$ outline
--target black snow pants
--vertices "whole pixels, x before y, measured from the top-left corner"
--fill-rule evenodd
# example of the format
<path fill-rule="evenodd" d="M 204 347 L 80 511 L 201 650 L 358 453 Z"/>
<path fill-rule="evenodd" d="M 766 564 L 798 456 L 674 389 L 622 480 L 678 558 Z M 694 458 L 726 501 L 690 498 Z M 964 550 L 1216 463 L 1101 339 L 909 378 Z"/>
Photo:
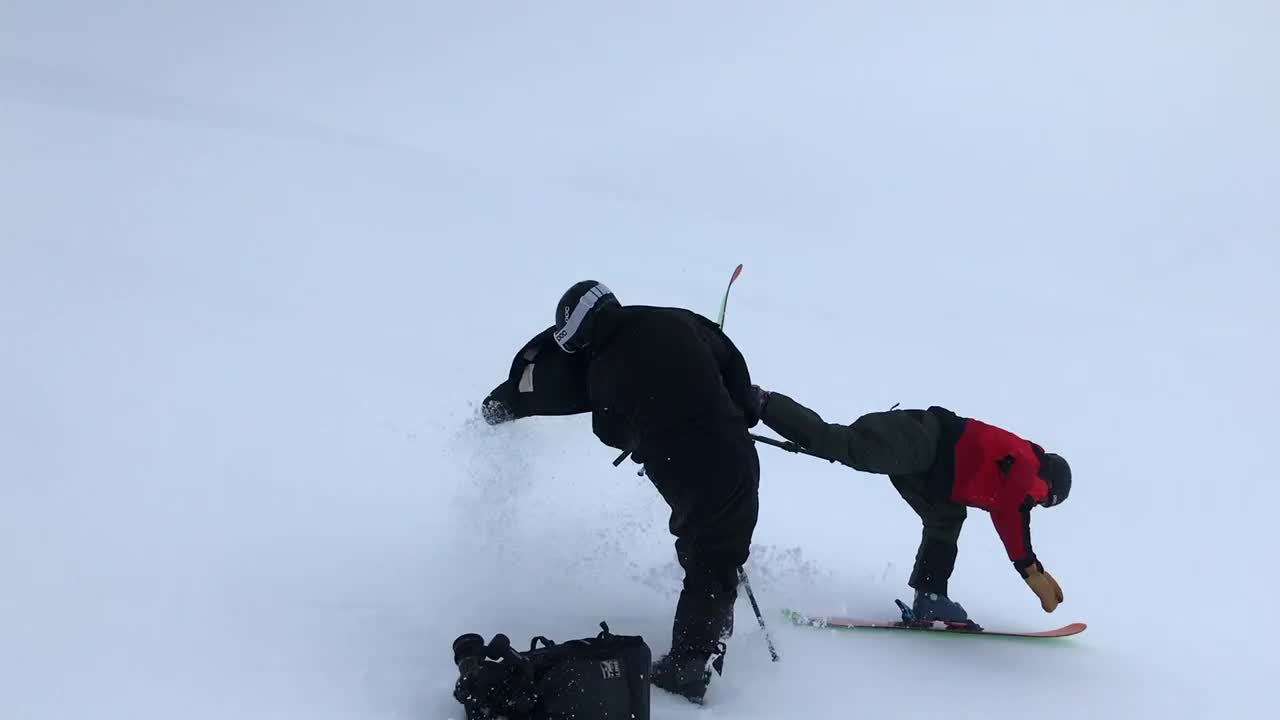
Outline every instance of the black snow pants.
<path fill-rule="evenodd" d="M 766 407 L 761 421 L 782 436 L 827 458 L 863 472 L 887 475 L 897 491 L 922 521 L 922 534 L 909 584 L 916 590 L 945 594 L 957 557 L 959 536 L 967 514 L 967 507 L 949 499 L 955 438 L 962 429 L 959 418 L 939 407 L 938 412 L 910 409 L 868 413 L 848 425 L 827 423 L 815 412 L 783 394 L 774 392 Z"/>
<path fill-rule="evenodd" d="M 660 458 L 645 462 L 646 473 L 671 509 L 669 528 L 675 539 L 676 556 L 685 573 L 673 624 L 672 655 L 717 653 L 719 644 L 732 635 L 734 606 L 738 589 L 738 568 L 746 562 L 758 517 L 759 459 L 754 444 L 744 431 L 712 435 L 672 453 L 656 453 Z"/>
<path fill-rule="evenodd" d="M 963 505 L 944 498 L 932 497 L 928 491 L 929 477 L 923 473 L 890 476 L 890 480 L 897 491 L 921 519 L 923 525 L 921 542 L 918 548 L 911 576 L 908 582 L 909 586 L 922 592 L 946 595 L 948 591 L 948 582 L 954 568 L 958 553 L 958 540 L 968 509 Z"/>

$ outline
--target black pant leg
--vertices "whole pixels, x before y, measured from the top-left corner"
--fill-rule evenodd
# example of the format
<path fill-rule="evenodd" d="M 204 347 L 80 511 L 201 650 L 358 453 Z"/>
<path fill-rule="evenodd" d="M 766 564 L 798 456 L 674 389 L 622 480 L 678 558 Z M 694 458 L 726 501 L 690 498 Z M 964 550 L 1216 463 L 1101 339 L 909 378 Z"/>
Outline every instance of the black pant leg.
<path fill-rule="evenodd" d="M 908 586 L 920 591 L 947 595 L 949 582 L 958 554 L 958 539 L 967 514 L 967 507 L 948 500 L 931 499 L 927 491 L 927 476 L 922 474 L 891 477 L 895 488 L 922 520 L 922 536 Z"/>
<path fill-rule="evenodd" d="M 902 475 L 926 472 L 934 463 L 940 440 L 940 427 L 937 418 L 924 410 L 896 410 L 864 414 L 850 424 L 828 423 L 815 412 L 783 394 L 774 392 L 763 410 L 762 421 L 777 433 L 824 458 L 836 461 L 863 472 L 888 475 Z"/>
<path fill-rule="evenodd" d="M 677 553 L 686 573 L 673 620 L 672 637 L 672 653 L 677 654 L 711 654 L 716 653 L 718 644 L 732 636 L 734 608 L 738 592 L 738 566 L 726 560 L 725 556 L 717 556 L 696 549 Z"/>
<path fill-rule="evenodd" d="M 661 479 L 662 486 L 670 487 L 671 482 L 680 482 L 692 491 L 684 498 L 688 508 L 673 508 L 673 517 L 680 516 L 684 522 L 672 525 L 678 560 L 686 572 L 673 623 L 672 648 L 674 653 L 715 653 L 719 643 L 732 635 L 734 606 L 739 582 L 738 568 L 746 562 L 758 517 L 759 464 L 754 445 L 748 441 L 729 445 L 722 452 L 710 453 L 684 466 L 665 466 L 662 471 L 678 470 Z M 676 493 L 664 493 L 664 497 L 675 497 Z"/>

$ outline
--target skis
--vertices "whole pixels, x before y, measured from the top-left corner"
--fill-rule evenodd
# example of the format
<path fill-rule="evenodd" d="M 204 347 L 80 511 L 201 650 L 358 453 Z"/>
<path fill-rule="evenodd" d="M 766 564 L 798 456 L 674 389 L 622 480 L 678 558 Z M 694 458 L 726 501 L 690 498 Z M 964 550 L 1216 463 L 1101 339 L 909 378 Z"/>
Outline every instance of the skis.
<path fill-rule="evenodd" d="M 735 282 L 741 274 L 743 270 L 743 266 L 740 262 L 736 267 L 730 279 L 725 291 L 720 308 L 718 323 L 723 330 L 725 322 L 725 317 L 730 290 Z"/>
<path fill-rule="evenodd" d="M 899 621 L 874 621 L 835 616 L 825 616 L 811 615 L 790 609 L 784 609 L 783 616 L 793 624 L 810 627 L 840 630 L 893 630 L 958 635 L 1027 638 L 1061 638 L 1079 634 L 1088 627 L 1085 623 L 1073 623 L 1054 629 L 1042 631 L 1012 631 L 984 629 L 975 625 L 948 626 L 942 623 L 928 623 L 906 619 Z"/>

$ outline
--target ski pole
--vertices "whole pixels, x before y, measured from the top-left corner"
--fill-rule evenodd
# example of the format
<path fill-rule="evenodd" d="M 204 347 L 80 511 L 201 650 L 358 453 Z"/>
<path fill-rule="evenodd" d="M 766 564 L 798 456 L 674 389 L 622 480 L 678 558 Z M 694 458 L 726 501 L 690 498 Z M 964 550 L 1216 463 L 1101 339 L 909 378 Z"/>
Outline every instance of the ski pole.
<path fill-rule="evenodd" d="M 833 463 L 836 461 L 818 454 L 812 451 L 802 447 L 791 441 L 782 441 L 767 437 L 754 434 L 749 435 L 755 441 L 776 447 L 793 453 L 806 455 L 826 460 Z"/>
<path fill-rule="evenodd" d="M 738 570 L 740 581 L 745 589 L 751 605 L 762 630 L 773 662 L 779 661 L 779 656 L 775 648 L 759 606 L 752 591 L 748 577 L 744 568 L 740 566 Z"/>
<path fill-rule="evenodd" d="M 829 460 L 829 462 L 834 462 L 798 445 L 791 441 L 783 441 L 751 433 L 750 436 L 754 441 L 769 445 L 797 454 L 803 454 Z M 631 451 L 628 450 L 619 455 L 612 464 L 616 467 L 620 465 L 629 456 Z"/>

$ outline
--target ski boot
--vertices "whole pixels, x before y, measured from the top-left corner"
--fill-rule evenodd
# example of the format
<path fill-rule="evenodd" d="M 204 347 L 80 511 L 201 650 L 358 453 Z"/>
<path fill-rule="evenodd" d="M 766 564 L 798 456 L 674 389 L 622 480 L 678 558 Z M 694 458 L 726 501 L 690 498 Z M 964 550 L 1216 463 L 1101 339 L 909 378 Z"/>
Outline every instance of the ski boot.
<path fill-rule="evenodd" d="M 695 704 L 701 705 L 712 676 L 713 668 L 717 674 L 722 674 L 725 649 L 724 643 L 720 643 L 716 653 L 696 652 L 671 653 L 661 658 L 652 665 L 650 676 L 651 684 L 663 690 L 683 697 Z"/>
<path fill-rule="evenodd" d="M 920 627 L 930 626 L 935 622 L 940 622 L 950 629 L 981 631 L 981 627 L 969 618 L 967 613 L 961 605 L 950 599 L 945 594 L 921 592 L 917 589 L 912 607 L 909 608 L 899 600 L 895 601 L 902 612 L 902 624 Z"/>

